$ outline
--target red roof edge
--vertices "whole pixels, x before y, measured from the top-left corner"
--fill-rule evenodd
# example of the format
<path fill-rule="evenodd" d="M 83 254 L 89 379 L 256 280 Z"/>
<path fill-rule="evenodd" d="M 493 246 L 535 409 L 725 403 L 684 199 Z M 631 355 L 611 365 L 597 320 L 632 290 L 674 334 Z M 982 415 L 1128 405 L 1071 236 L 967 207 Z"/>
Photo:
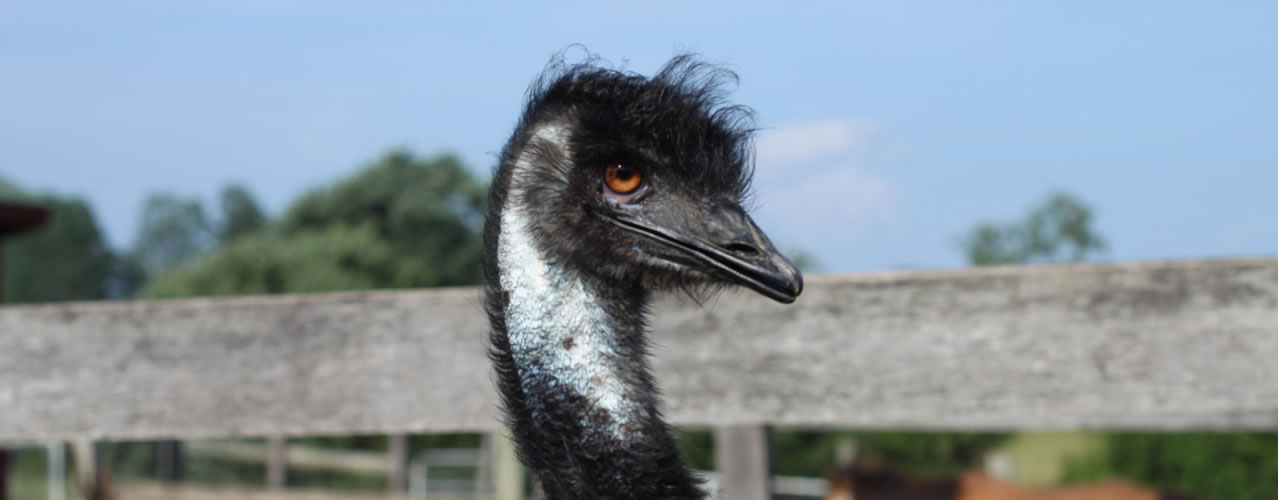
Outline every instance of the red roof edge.
<path fill-rule="evenodd" d="M 43 224 L 48 220 L 50 213 L 48 209 L 36 205 L 5 201 L 0 201 L 0 238 L 37 227 Z"/>

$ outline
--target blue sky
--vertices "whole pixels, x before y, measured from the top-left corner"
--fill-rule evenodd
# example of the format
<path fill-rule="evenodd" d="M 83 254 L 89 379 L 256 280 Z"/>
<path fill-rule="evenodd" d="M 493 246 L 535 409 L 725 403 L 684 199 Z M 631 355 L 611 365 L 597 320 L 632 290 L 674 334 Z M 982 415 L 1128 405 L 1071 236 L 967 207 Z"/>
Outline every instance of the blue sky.
<path fill-rule="evenodd" d="M 1278 3 L 1131 2 L 821 2 L 760 4 L 748 2 L 550 2 L 495 5 L 460 2 L 242 2 L 11 3 L 0 6 L 0 174 L 30 189 L 82 196 L 91 201 L 115 246 L 131 243 L 142 198 L 159 189 L 209 200 L 227 182 L 245 183 L 274 214 L 301 192 L 349 174 L 390 147 L 406 146 L 424 154 L 453 151 L 484 176 L 513 125 L 525 88 L 553 53 L 576 42 L 629 69 L 649 73 L 678 51 L 692 50 L 738 71 L 742 82 L 732 98 L 757 110 L 760 127 L 756 217 L 780 245 L 814 253 L 828 272 L 963 265 L 955 238 L 977 221 L 1014 219 L 1053 190 L 1067 190 L 1094 205 L 1113 260 L 1275 255 L 1278 249 Z"/>

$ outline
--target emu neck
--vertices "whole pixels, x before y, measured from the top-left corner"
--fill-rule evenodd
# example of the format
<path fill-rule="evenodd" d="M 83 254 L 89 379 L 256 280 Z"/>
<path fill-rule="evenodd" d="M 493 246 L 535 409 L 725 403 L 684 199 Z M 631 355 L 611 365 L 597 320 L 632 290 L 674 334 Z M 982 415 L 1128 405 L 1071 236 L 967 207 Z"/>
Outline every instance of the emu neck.
<path fill-rule="evenodd" d="M 551 258 L 539 246 L 534 216 L 525 207 L 535 206 L 535 200 L 525 200 L 522 191 L 507 189 L 531 168 L 525 155 L 515 155 L 520 161 L 504 162 L 494 182 L 494 211 L 487 222 L 500 230 L 486 232 L 488 286 L 486 300 L 492 326 L 491 352 L 512 433 L 524 462 L 538 474 L 547 499 L 610 499 L 703 498 L 698 481 L 680 459 L 676 440 L 658 412 L 655 386 L 647 367 L 642 311 L 646 310 L 647 293 L 636 285 L 615 283 Z M 556 130 L 533 136 L 554 144 Z"/>
<path fill-rule="evenodd" d="M 509 295 L 505 319 L 513 359 L 519 370 L 522 389 L 535 416 L 560 402 L 572 401 L 578 422 L 588 438 L 611 440 L 622 446 L 641 435 L 643 419 L 649 411 L 641 380 L 643 351 L 637 341 L 643 334 L 641 325 L 626 325 L 613 320 L 615 310 L 643 310 L 642 295 L 621 293 L 606 297 L 600 283 L 570 269 L 549 263 L 536 247 L 525 215 L 518 208 L 504 211 L 498 257 L 501 268 L 501 286 Z"/>

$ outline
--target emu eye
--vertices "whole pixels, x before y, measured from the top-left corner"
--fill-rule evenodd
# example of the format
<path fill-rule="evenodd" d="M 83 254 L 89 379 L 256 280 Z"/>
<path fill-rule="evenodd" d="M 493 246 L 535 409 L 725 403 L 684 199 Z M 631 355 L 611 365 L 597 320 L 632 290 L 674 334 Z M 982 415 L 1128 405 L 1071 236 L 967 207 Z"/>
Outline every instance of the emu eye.
<path fill-rule="evenodd" d="M 604 184 L 608 189 L 617 194 L 629 194 L 634 192 L 642 185 L 642 176 L 639 170 L 619 163 L 611 163 L 604 169 L 603 176 Z"/>

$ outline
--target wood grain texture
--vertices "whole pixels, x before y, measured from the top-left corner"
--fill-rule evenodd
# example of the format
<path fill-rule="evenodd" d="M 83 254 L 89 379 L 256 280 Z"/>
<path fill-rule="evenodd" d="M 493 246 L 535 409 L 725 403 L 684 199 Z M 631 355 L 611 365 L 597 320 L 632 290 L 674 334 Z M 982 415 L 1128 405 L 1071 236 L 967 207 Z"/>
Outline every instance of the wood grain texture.
<path fill-rule="evenodd" d="M 677 423 L 699 425 L 769 424 L 871 428 L 944 429 L 1053 428 L 1278 429 L 1278 259 L 970 269 L 957 271 L 809 277 L 807 289 L 795 305 L 783 306 L 746 292 L 724 292 L 702 307 L 672 299 L 657 305 L 653 317 L 655 370 L 666 397 L 667 414 Z M 80 303 L 0 308 L 0 440 L 190 438 L 228 436 L 469 431 L 499 430 L 496 398 L 484 352 L 485 323 L 476 289 L 434 290 L 145 302 Z"/>

